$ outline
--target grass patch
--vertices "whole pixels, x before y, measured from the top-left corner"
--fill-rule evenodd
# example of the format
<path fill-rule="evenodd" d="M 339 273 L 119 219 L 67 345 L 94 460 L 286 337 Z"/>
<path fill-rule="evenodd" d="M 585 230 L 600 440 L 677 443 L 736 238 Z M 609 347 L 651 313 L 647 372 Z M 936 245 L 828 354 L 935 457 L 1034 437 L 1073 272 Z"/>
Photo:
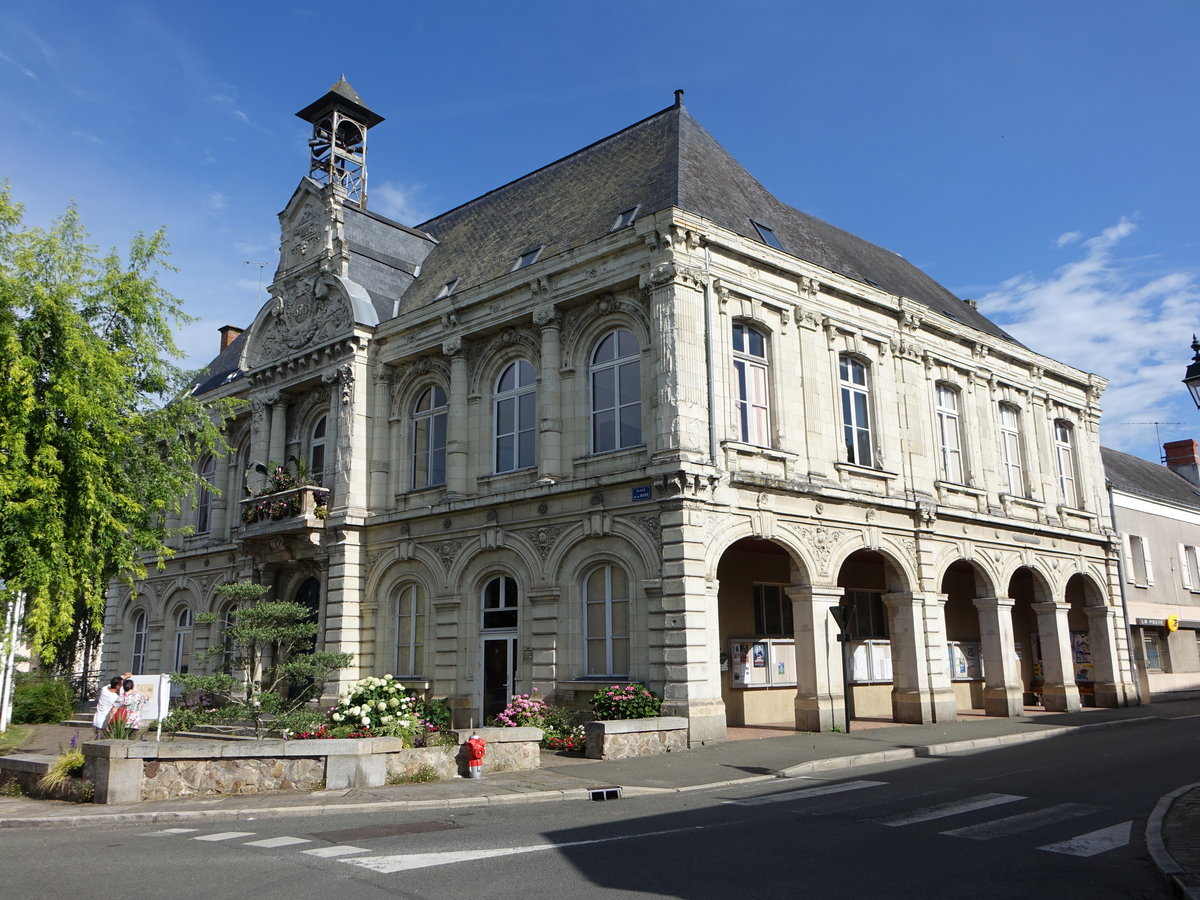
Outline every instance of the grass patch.
<path fill-rule="evenodd" d="M 20 797 L 25 796 L 25 792 L 20 782 L 15 778 L 11 778 L 0 785 L 0 796 L 9 797 Z"/>
<path fill-rule="evenodd" d="M 27 725 L 12 725 L 6 732 L 0 735 L 0 755 L 8 754 L 14 751 L 20 747 L 32 733 L 32 727 Z"/>
<path fill-rule="evenodd" d="M 398 774 L 389 776 L 387 784 L 392 785 L 396 785 L 422 783 L 432 782 L 440 780 L 437 770 L 431 765 L 427 764 L 423 764 L 414 772 L 407 774 Z"/>

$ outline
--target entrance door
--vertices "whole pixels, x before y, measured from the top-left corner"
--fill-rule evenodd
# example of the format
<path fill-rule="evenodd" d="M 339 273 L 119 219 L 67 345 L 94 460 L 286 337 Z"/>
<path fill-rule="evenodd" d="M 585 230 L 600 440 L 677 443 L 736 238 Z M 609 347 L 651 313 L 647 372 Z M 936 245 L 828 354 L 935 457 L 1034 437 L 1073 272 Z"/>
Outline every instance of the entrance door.
<path fill-rule="evenodd" d="M 516 636 L 485 636 L 483 640 L 483 676 L 482 681 L 483 687 L 482 710 L 484 722 L 502 712 L 511 700 L 516 679 Z"/>

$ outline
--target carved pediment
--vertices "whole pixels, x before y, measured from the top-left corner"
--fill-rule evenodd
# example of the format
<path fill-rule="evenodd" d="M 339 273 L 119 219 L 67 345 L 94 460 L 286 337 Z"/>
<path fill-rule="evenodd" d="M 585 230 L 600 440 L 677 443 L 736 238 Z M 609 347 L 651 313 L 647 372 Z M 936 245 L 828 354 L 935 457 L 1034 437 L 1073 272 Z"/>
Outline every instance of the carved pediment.
<path fill-rule="evenodd" d="M 263 309 L 255 323 L 248 353 L 248 365 L 253 368 L 288 359 L 309 348 L 322 345 L 338 337 L 352 333 L 355 321 L 348 296 L 338 283 L 343 280 L 326 276 L 301 280 L 280 296 L 273 297 Z"/>

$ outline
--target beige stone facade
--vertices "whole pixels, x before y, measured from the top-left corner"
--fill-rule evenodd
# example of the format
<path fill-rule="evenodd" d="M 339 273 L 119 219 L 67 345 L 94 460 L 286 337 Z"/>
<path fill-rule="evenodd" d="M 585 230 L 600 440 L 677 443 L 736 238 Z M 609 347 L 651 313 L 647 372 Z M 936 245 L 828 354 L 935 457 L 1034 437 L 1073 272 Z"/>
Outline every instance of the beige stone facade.
<path fill-rule="evenodd" d="M 946 721 L 968 707 L 1008 716 L 1037 701 L 1052 709 L 1126 704 L 1135 696 L 1097 435 L 1103 380 L 1029 351 L 901 259 L 780 204 L 730 160 L 679 104 L 414 230 L 365 210 L 338 184 L 305 179 L 281 216 L 281 254 L 268 305 L 216 361 L 204 390 L 248 401 L 228 433 L 236 454 L 209 464 L 221 497 L 202 497 L 175 558 L 133 596 L 114 588 L 107 617 L 105 669 L 166 670 L 219 639 L 220 625 L 185 624 L 197 611 L 216 611 L 214 589 L 227 580 L 252 578 L 314 605 L 326 648 L 355 653 L 341 681 L 388 672 L 453 703 L 457 725 L 477 723 L 519 692 L 580 704 L 600 685 L 639 679 L 664 698 L 663 715 L 687 717 L 691 743 L 724 738 L 726 725 L 788 722 L 805 731 L 840 727 L 848 698 L 833 608 L 850 615 L 851 712 L 909 722 Z M 313 486 L 263 500 L 264 472 L 293 457 L 311 464 Z M 649 179 L 635 169 L 659 143 L 673 147 Z M 668 169 L 677 186 L 668 197 L 644 194 Z M 1085 682 L 1075 664 L 1079 632 L 1091 647 Z"/>

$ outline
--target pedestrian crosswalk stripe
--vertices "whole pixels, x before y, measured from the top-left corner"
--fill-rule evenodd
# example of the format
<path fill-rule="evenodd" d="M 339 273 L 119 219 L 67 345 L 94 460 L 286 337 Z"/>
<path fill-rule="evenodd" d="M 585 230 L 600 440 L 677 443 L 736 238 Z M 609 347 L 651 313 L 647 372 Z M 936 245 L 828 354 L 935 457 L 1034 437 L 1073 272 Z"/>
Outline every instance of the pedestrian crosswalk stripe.
<path fill-rule="evenodd" d="M 972 826 L 940 832 L 941 834 L 982 841 L 1015 834 L 1043 826 L 1091 814 L 1099 810 L 1095 807 L 1079 804 L 1067 803 L 1025 813 L 998 819 Z"/>
<path fill-rule="evenodd" d="M 1042 846 L 1037 849 L 1050 852 L 1082 857 L 1091 857 L 1107 851 L 1128 845 L 1130 838 L 1132 822 L 1128 821 L 1120 824 L 1088 833 L 1068 840 Z"/>
<path fill-rule="evenodd" d="M 961 801 L 946 803 L 914 810 L 907 813 L 880 820 L 880 824 L 891 827 L 904 826 L 957 815 L 964 813 L 1026 799 L 1025 796 L 989 793 L 971 797 Z"/>
<path fill-rule="evenodd" d="M 229 840 L 245 837 L 252 837 L 256 833 L 248 832 L 222 832 L 212 834 L 196 836 L 193 840 L 213 842 Z"/>
<path fill-rule="evenodd" d="M 749 806 L 808 799 L 808 798 L 885 785 L 886 782 L 859 780 L 800 789 L 742 800 L 725 801 L 734 805 Z"/>
<path fill-rule="evenodd" d="M 187 828 L 169 828 L 162 830 L 146 833 L 140 836 L 169 836 L 193 833 L 199 829 Z"/>
<path fill-rule="evenodd" d="M 334 845 L 301 851 L 301 852 L 315 857 L 326 858 L 331 858 L 361 853 L 369 852 L 366 848 L 357 847 L 348 845 Z"/>
<path fill-rule="evenodd" d="M 301 838 L 286 836 L 272 838 L 251 842 L 247 842 L 245 846 L 251 846 L 265 848 L 274 848 L 299 844 L 311 843 L 310 839 Z"/>

